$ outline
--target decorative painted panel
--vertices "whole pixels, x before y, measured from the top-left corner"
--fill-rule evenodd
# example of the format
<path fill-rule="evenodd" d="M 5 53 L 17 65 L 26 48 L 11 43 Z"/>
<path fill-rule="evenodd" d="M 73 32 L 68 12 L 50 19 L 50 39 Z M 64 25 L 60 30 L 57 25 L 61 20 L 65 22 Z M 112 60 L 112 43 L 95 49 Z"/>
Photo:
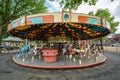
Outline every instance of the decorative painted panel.
<path fill-rule="evenodd" d="M 44 22 L 42 21 L 44 20 L 40 17 L 38 18 L 29 18 L 26 20 L 31 20 L 32 22 L 32 24 L 36 24 Z"/>
<path fill-rule="evenodd" d="M 26 17 L 24 16 L 22 17 L 21 17 L 20 21 L 20 25 L 25 25 L 25 23 Z"/>
<path fill-rule="evenodd" d="M 65 23 L 70 22 L 71 22 L 71 12 L 64 12 L 63 10 L 62 15 L 62 23 L 67 22 Z"/>
<path fill-rule="evenodd" d="M 98 25 L 100 21 L 101 20 L 98 20 L 94 18 L 88 18 L 88 23 Z"/>
<path fill-rule="evenodd" d="M 78 14 L 75 14 L 71 13 L 71 22 L 78 22 Z"/>
<path fill-rule="evenodd" d="M 88 23 L 88 16 L 78 16 L 78 21 L 81 23 Z"/>
<path fill-rule="evenodd" d="M 18 27 L 17 26 L 18 22 L 17 21 L 12 24 L 12 28 Z"/>
<path fill-rule="evenodd" d="M 70 18 L 70 14 L 66 13 L 64 13 L 63 18 L 63 19 L 66 23 L 69 22 Z"/>
<path fill-rule="evenodd" d="M 62 22 L 62 14 L 53 14 L 54 16 L 54 22 Z"/>
<path fill-rule="evenodd" d="M 48 37 L 57 36 L 64 36 L 72 37 L 73 40 L 78 40 L 79 38 L 83 40 L 86 39 L 98 38 L 97 37 L 108 35 L 106 34 L 110 33 L 110 30 L 105 27 L 108 27 L 109 25 L 109 23 L 104 19 L 97 17 L 84 14 L 72 13 L 66 12 L 64 13 L 51 13 L 31 15 L 25 16 L 24 18 L 22 17 L 13 21 L 8 27 L 9 32 L 13 35 L 14 35 L 18 37 L 31 39 L 38 40 L 47 40 Z M 60 27 L 64 27 L 64 30 L 63 30 L 57 26 L 60 25 Z M 66 24 L 61 24 L 65 22 L 69 22 Z M 48 23 L 55 23 L 53 24 L 46 24 Z M 37 24 L 39 25 L 31 25 L 33 24 Z M 41 28 L 43 29 L 39 28 L 37 27 L 43 27 Z M 39 35 L 36 34 L 40 33 L 39 34 Z M 93 25 L 94 23 L 94 27 Z M 37 26 L 35 27 L 33 26 Z M 84 25 L 81 25 L 82 24 Z"/>
<path fill-rule="evenodd" d="M 54 16 L 52 15 L 45 15 L 47 16 L 42 16 L 43 20 L 43 23 L 49 23 L 54 22 Z"/>
<path fill-rule="evenodd" d="M 27 20 L 26 24 L 29 25 L 33 24 L 32 23 L 32 21 L 31 20 Z"/>

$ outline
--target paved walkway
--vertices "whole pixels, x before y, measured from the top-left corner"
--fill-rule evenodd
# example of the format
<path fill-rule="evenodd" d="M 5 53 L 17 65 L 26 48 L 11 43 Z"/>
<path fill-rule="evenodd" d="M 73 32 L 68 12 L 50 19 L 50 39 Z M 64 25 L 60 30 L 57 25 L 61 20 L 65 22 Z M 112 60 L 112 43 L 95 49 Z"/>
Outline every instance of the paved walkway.
<path fill-rule="evenodd" d="M 104 50 L 108 52 L 120 53 L 120 47 L 116 47 L 108 46 L 104 46 Z"/>
<path fill-rule="evenodd" d="M 37 69 L 32 69 L 19 66 L 13 63 L 11 59 L 16 53 L 2 54 L 0 54 L 0 80 L 120 80 L 120 54 L 114 53 L 106 53 L 105 51 L 105 55 L 107 58 L 107 62 L 104 63 L 104 64 L 88 68 L 80 69 L 71 69 L 63 70 L 65 69 L 57 70 L 53 70 Z"/>

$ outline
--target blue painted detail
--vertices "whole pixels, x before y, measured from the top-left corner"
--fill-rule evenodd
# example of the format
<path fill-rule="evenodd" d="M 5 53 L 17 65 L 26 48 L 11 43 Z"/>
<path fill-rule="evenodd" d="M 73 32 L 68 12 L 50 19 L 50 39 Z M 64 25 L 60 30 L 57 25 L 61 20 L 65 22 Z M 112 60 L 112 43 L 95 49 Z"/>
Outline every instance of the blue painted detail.
<path fill-rule="evenodd" d="M 12 24 L 12 28 L 18 27 L 17 26 L 18 22 L 17 21 Z"/>
<path fill-rule="evenodd" d="M 70 18 L 70 15 L 68 14 L 64 14 L 64 19 L 67 23 Z"/>
<path fill-rule="evenodd" d="M 21 24 L 24 25 L 25 19 L 24 21 L 24 16 L 21 20 Z"/>
<path fill-rule="evenodd" d="M 40 17 L 38 18 L 29 18 L 27 19 L 32 21 L 32 24 L 36 24 L 44 22 L 42 21 L 44 20 Z"/>
<path fill-rule="evenodd" d="M 98 24 L 99 20 L 92 18 L 88 18 L 88 23 L 93 24 Z"/>

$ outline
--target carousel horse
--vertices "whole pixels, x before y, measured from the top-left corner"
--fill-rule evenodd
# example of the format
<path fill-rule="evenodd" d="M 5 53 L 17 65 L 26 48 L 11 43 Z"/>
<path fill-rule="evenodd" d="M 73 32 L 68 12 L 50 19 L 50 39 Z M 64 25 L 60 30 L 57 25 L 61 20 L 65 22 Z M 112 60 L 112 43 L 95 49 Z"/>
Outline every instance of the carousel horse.
<path fill-rule="evenodd" d="M 67 55 L 69 52 L 68 45 L 65 45 L 62 49 L 62 53 L 63 55 Z"/>
<path fill-rule="evenodd" d="M 81 50 L 80 49 L 76 49 L 73 45 L 70 49 L 69 47 L 69 54 L 71 58 L 73 56 L 80 53 L 81 55 Z"/>
<path fill-rule="evenodd" d="M 89 47 L 84 44 L 86 43 L 83 43 L 79 45 L 78 44 L 70 46 L 69 51 L 70 58 L 71 57 L 75 55 L 85 56 L 89 51 Z"/>
<path fill-rule="evenodd" d="M 23 54 L 23 46 L 22 46 L 19 51 L 18 54 L 18 58 L 22 58 Z"/>
<path fill-rule="evenodd" d="M 35 45 L 33 49 L 33 51 L 34 55 L 42 55 L 42 53 L 43 45 Z"/>
<path fill-rule="evenodd" d="M 27 41 L 26 44 L 23 48 L 23 45 L 18 53 L 18 57 L 21 58 L 22 58 L 24 54 L 26 54 L 29 50 L 29 45 Z"/>

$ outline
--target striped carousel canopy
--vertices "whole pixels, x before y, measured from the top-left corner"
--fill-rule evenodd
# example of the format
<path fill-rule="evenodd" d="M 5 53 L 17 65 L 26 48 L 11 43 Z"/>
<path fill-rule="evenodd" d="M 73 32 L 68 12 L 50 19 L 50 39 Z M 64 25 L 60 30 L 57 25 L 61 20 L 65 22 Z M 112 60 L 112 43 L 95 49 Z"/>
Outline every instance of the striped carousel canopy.
<path fill-rule="evenodd" d="M 102 37 L 110 33 L 110 26 L 108 22 L 105 19 L 93 16 L 77 13 L 66 12 L 63 12 L 59 13 L 50 13 L 42 14 L 30 15 L 26 16 L 26 15 L 19 18 L 15 20 L 8 25 L 8 32 L 15 36 L 22 38 L 26 38 L 32 40 L 49 40 L 47 39 L 51 37 L 62 36 L 60 37 L 64 36 L 68 37 L 74 40 L 76 40 L 81 39 L 81 40 L 97 38 Z"/>

